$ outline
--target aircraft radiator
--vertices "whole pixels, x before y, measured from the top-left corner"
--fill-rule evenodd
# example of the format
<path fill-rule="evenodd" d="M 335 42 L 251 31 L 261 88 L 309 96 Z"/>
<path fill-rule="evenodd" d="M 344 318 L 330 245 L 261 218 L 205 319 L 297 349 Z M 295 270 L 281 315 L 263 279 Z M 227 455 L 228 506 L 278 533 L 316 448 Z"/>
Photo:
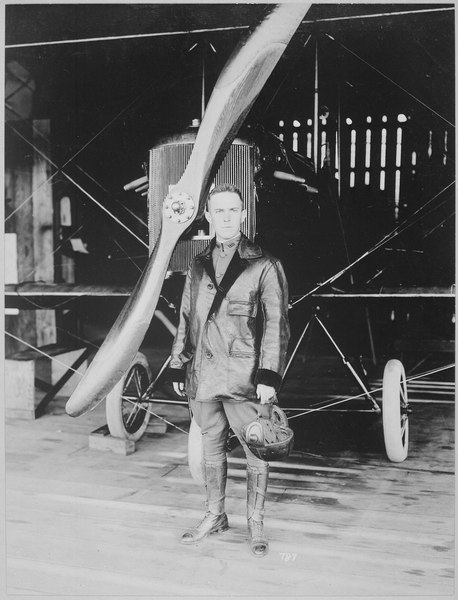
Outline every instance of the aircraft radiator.
<path fill-rule="evenodd" d="M 150 151 L 148 209 L 149 249 L 151 254 L 159 237 L 161 225 L 162 203 L 170 188 L 178 182 L 185 169 L 193 148 L 196 132 L 190 131 L 178 136 L 170 137 L 154 146 Z M 237 138 L 231 146 L 218 171 L 212 185 L 226 182 L 236 185 L 241 191 L 244 198 L 247 211 L 247 218 L 242 226 L 242 230 L 250 239 L 254 239 L 256 227 L 254 172 L 255 144 Z M 207 246 L 214 233 L 206 220 L 204 219 L 193 224 L 190 230 L 184 234 L 178 243 L 173 253 L 169 266 L 169 271 L 176 272 L 185 272 L 192 259 Z"/>

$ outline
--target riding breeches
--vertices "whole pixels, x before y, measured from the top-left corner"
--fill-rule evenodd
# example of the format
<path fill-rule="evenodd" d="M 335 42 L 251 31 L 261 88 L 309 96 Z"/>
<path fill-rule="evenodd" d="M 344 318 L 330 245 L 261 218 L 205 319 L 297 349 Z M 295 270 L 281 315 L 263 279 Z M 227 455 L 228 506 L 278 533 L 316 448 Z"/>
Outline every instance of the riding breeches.
<path fill-rule="evenodd" d="M 217 400 L 210 402 L 199 402 L 190 398 L 190 405 L 193 416 L 202 433 L 203 456 L 205 461 L 211 463 L 223 462 L 226 458 L 228 433 L 230 427 L 239 440 L 245 452 L 248 465 L 263 471 L 266 467 L 266 463 L 255 456 L 248 448 L 241 433 L 243 426 L 257 419 L 259 402 L 250 401 L 236 402 Z"/>

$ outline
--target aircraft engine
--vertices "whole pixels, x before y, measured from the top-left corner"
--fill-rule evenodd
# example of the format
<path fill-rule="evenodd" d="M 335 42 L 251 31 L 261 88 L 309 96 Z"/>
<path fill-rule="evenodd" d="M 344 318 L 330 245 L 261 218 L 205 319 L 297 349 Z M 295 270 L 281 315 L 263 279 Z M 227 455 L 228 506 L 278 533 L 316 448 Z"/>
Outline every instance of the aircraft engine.
<path fill-rule="evenodd" d="M 169 136 L 159 141 L 149 151 L 149 182 L 148 205 L 149 247 L 151 254 L 159 237 L 161 226 L 162 203 L 170 188 L 178 182 L 184 172 L 192 151 L 197 133 L 197 127 L 191 127 L 183 133 Z M 255 186 L 254 182 L 256 149 L 255 143 L 237 137 L 229 149 L 217 173 L 212 185 L 228 182 L 238 186 L 246 202 L 247 217 L 242 227 L 243 232 L 253 241 L 256 231 L 255 196 Z M 193 223 L 178 243 L 172 255 L 169 266 L 169 272 L 184 272 L 194 256 L 205 249 L 214 234 L 206 220 L 202 219 Z"/>

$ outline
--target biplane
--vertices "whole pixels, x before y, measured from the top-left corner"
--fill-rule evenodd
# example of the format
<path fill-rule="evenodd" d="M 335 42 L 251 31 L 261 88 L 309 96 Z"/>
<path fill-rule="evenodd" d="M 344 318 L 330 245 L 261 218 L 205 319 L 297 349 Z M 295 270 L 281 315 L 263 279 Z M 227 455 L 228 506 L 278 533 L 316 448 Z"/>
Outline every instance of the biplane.
<path fill-rule="evenodd" d="M 382 413 L 387 458 L 399 462 L 407 457 L 409 432 L 408 378 L 398 358 L 387 361 L 379 397 L 370 388 L 361 369 L 348 360 L 315 307 L 324 303 L 356 299 L 454 299 L 453 260 L 449 256 L 438 268 L 437 263 L 451 250 L 450 233 L 453 211 L 453 123 L 434 102 L 415 97 L 406 84 L 385 74 L 339 40 L 326 27 L 334 17 L 319 16 L 315 5 L 282 3 L 274 7 L 254 6 L 257 23 L 248 33 L 246 24 L 231 25 L 241 39 L 219 73 L 208 100 L 208 65 L 206 53 L 215 51 L 214 44 L 199 31 L 179 33 L 189 41 L 188 54 L 201 45 L 200 119 L 192 119 L 184 129 L 158 137 L 150 151 L 143 174 L 124 186 L 126 194 L 147 199 L 147 216 L 129 209 L 125 219 L 109 213 L 142 246 L 146 256 L 142 270 L 134 260 L 124 263 L 131 267 L 128 282 L 98 283 L 106 274 L 99 271 L 89 283 L 24 284 L 6 286 L 7 306 L 25 306 L 34 300 L 42 307 L 86 296 L 118 297 L 125 302 L 116 320 L 66 406 L 68 415 L 79 416 L 106 399 L 108 425 L 112 435 L 138 440 L 147 429 L 153 403 L 181 403 L 176 399 L 157 398 L 156 392 L 169 360 L 155 374 L 139 349 L 154 315 L 173 335 L 173 316 L 160 306 L 170 289 L 173 297 L 179 298 L 180 277 L 192 257 L 205 247 L 213 233 L 201 221 L 207 192 L 215 181 L 230 180 L 241 188 L 247 201 L 248 215 L 244 232 L 250 237 L 257 236 L 284 261 L 293 288 L 291 311 L 311 300 L 313 305 L 304 328 L 300 327 L 289 356 L 287 372 L 312 324 L 324 333 L 356 381 L 370 412 Z M 98 243 L 103 246 L 106 229 L 94 230 L 89 246 L 78 237 L 63 197 L 59 199 L 61 245 L 72 243 L 84 272 Z M 384 24 L 412 15 L 422 20 L 433 14 L 448 19 L 451 8 L 444 6 L 407 11 L 370 10 L 366 20 L 384 19 Z M 300 98 L 305 89 L 311 90 L 302 117 L 288 120 L 269 110 L 274 101 L 285 101 L 285 96 Z M 79 150 L 56 171 L 64 174 L 63 179 L 106 213 L 111 212 L 66 169 Z M 422 241 L 408 238 L 414 226 L 434 212 L 432 223 L 424 227 Z M 355 82 L 376 72 L 372 93 L 364 95 Z M 444 233 L 441 251 L 424 252 L 435 233 Z M 8 132 L 28 145 L 27 137 L 13 118 Z M 172 95 L 170 110 L 178 103 L 190 103 L 189 97 Z M 341 17 L 353 25 L 365 17 L 349 13 Z M 343 398 L 312 409 L 321 410 L 349 401 Z M 190 449 L 200 434 L 191 422 Z M 7 45 L 7 52 L 20 56 L 20 44 Z M 280 62 L 288 86 L 283 90 L 278 74 Z M 383 98 L 380 79 L 394 89 Z M 11 118 L 15 113 L 13 91 L 7 108 Z M 262 99 L 263 118 L 251 116 Z M 289 410 L 292 419 L 308 411 L 296 408 Z M 109 155 L 98 158 L 109 171 Z M 363 69 L 349 68 L 349 57 Z M 161 81 L 161 95 L 168 91 L 167 84 Z M 197 472 L 191 456 L 190 465 L 194 476 Z M 141 270 L 140 280 L 133 286 L 133 280 Z M 101 41 L 88 38 L 85 45 Z M 451 320 L 454 308 L 446 308 Z M 346 231 L 343 220 L 352 224 Z M 29 90 L 30 81 L 20 86 Z M 360 206 L 365 196 L 369 205 Z M 196 105 L 196 93 L 189 94 Z M 349 238 L 356 241 L 349 250 Z"/>

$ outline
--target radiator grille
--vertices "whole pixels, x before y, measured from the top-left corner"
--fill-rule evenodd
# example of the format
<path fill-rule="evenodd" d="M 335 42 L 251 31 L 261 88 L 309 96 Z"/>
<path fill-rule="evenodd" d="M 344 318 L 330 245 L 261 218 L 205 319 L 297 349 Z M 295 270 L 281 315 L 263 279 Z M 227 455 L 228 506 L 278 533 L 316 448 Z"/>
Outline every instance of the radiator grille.
<path fill-rule="evenodd" d="M 193 148 L 195 134 L 187 134 L 177 140 L 169 141 L 159 144 L 150 150 L 150 167 L 148 205 L 149 248 L 151 253 L 160 235 L 161 224 L 162 203 L 169 190 L 169 186 L 177 184 L 185 169 Z M 242 230 L 250 239 L 254 239 L 256 226 L 254 176 L 254 159 L 255 149 L 253 144 L 237 139 L 230 148 L 215 177 L 214 184 L 225 183 L 232 183 L 240 189 L 244 198 L 248 216 L 242 226 Z M 193 223 L 191 231 L 182 236 L 175 249 L 170 262 L 169 270 L 182 272 L 186 270 L 193 257 L 206 247 L 213 235 L 206 220 Z"/>

